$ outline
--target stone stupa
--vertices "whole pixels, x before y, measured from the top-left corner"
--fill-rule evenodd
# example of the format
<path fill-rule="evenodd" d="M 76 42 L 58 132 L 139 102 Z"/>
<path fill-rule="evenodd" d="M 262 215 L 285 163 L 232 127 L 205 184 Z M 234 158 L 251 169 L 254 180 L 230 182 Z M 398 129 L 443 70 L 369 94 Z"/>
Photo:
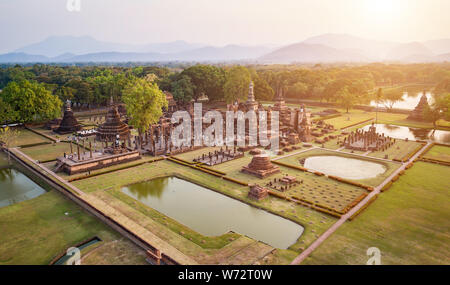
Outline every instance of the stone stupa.
<path fill-rule="evenodd" d="M 71 104 L 70 99 L 66 101 L 65 109 L 63 117 L 59 126 L 55 131 L 56 132 L 60 134 L 68 134 L 81 130 L 82 127 L 74 116 L 73 112 L 71 108 Z"/>
<path fill-rule="evenodd" d="M 426 95 L 426 91 L 424 89 L 423 94 L 418 104 L 408 117 L 407 119 L 419 121 L 424 121 L 425 119 L 423 114 L 425 109 L 429 108 L 428 100 Z"/>
<path fill-rule="evenodd" d="M 244 173 L 251 174 L 256 176 L 260 178 L 264 178 L 280 171 L 279 167 L 272 164 L 269 157 L 266 153 L 260 153 L 262 154 L 255 155 L 252 159 L 251 163 L 247 166 L 244 166 L 241 171 Z"/>
<path fill-rule="evenodd" d="M 106 120 L 97 130 L 96 140 L 103 142 L 113 142 L 118 139 L 123 141 L 129 139 L 130 133 L 129 126 L 125 123 L 121 121 L 117 106 L 114 104 L 112 96 L 110 102 L 110 107 L 106 116 Z"/>

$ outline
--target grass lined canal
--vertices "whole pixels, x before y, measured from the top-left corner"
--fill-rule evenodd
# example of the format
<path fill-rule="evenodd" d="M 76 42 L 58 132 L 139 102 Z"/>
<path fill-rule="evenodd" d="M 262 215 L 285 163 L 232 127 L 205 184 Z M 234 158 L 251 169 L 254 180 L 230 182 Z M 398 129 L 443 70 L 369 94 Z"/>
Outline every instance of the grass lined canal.
<path fill-rule="evenodd" d="M 236 232 L 264 242 L 277 248 L 286 249 L 297 241 L 303 232 L 303 227 L 291 221 L 257 208 L 251 206 L 216 192 L 176 177 L 164 177 L 145 182 L 135 184 L 122 188 L 122 192 L 169 217 L 174 219 L 205 236 L 218 236 L 230 231 Z"/>

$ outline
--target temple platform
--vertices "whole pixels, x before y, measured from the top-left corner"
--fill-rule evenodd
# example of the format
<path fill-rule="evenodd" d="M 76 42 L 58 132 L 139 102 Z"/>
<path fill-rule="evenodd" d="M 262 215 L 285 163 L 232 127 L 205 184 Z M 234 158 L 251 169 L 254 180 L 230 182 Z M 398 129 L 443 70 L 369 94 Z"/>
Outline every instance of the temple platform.
<path fill-rule="evenodd" d="M 92 157 L 84 155 L 80 155 L 80 160 L 77 155 L 69 155 L 65 157 L 61 157 L 57 159 L 56 168 L 54 172 L 63 171 L 70 175 L 95 170 L 114 165 L 128 162 L 136 160 L 141 159 L 140 151 L 127 151 L 115 154 L 111 154 L 99 152 L 92 153 Z"/>

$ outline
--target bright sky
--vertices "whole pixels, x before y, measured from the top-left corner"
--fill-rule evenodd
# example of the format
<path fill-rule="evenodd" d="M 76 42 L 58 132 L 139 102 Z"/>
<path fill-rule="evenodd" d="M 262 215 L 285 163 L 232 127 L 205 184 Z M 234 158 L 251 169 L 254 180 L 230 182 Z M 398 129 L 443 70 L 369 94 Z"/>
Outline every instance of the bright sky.
<path fill-rule="evenodd" d="M 450 38 L 450 0 L 444 0 L 81 0 L 81 12 L 69 12 L 66 7 L 67 2 L 76 0 L 0 0 L 0 53 L 7 52 L 27 44 L 40 41 L 49 36 L 58 35 L 88 35 L 100 40 L 115 42 L 132 43 L 164 42 L 178 40 L 216 45 L 237 44 L 255 45 L 260 44 L 287 44 L 301 41 L 309 37 L 327 33 L 344 33 L 371 39 L 405 42 L 444 38 Z"/>

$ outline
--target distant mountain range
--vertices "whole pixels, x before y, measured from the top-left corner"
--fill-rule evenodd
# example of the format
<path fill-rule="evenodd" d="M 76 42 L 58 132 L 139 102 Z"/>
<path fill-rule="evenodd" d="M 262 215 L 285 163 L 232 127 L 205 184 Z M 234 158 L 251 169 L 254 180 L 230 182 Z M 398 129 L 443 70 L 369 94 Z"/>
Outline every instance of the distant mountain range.
<path fill-rule="evenodd" d="M 149 62 L 180 61 L 210 62 L 227 61 L 251 61 L 263 63 L 321 63 L 344 62 L 376 62 L 380 61 L 399 62 L 435 62 L 450 61 L 450 39 L 441 39 L 422 42 L 400 43 L 370 40 L 344 34 L 326 34 L 309 38 L 301 42 L 276 48 L 264 45 L 258 46 L 229 45 L 221 47 L 216 47 L 198 43 L 190 43 L 183 41 L 137 45 L 103 42 L 87 36 L 80 37 L 64 36 L 58 36 L 50 37 L 40 42 L 23 47 L 9 53 L 0 55 L 0 63 L 25 63 L 36 62 L 43 63 L 102 62 Z"/>

